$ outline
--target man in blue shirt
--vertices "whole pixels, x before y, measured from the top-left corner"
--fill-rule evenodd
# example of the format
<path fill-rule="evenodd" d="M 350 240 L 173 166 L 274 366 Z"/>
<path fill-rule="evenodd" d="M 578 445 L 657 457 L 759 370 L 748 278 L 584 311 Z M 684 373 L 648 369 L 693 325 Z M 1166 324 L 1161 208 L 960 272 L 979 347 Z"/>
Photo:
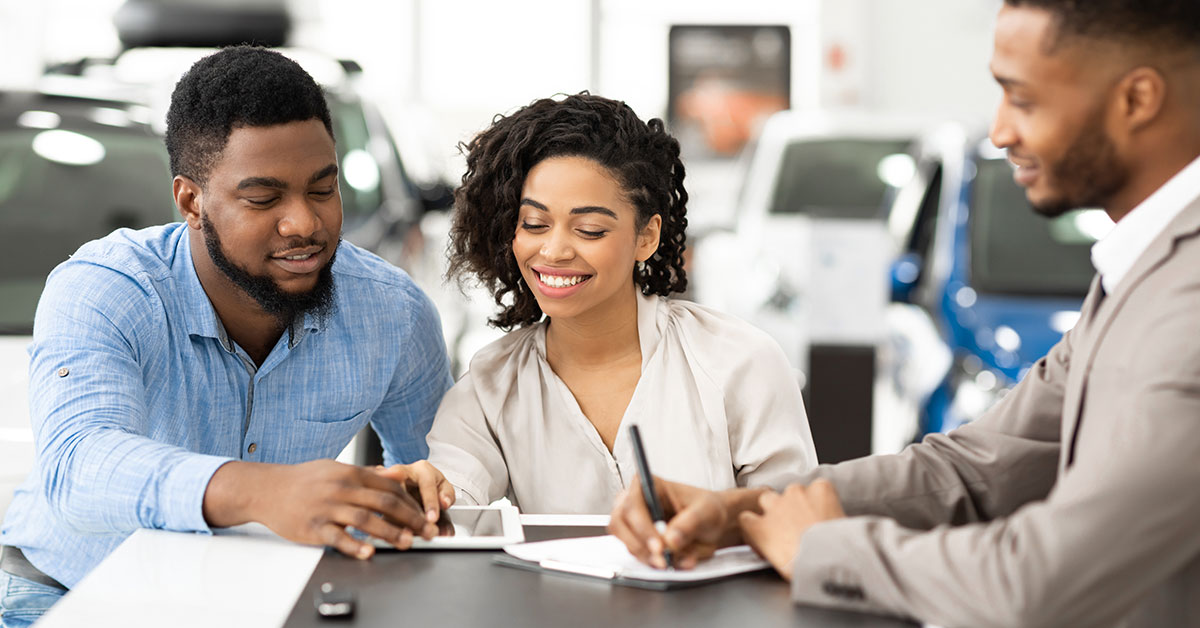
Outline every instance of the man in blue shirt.
<path fill-rule="evenodd" d="M 342 215 L 335 147 L 329 111 L 320 88 L 299 66 L 276 52 L 237 46 L 197 62 L 177 85 L 171 103 L 166 141 L 171 161 L 174 199 L 185 222 L 137 231 L 121 230 L 84 246 L 50 275 L 37 312 L 31 354 L 30 408 L 37 449 L 36 467 L 15 496 L 0 534 L 0 625 L 23 626 L 33 621 L 138 527 L 198 532 L 257 520 L 294 542 L 328 545 L 366 559 L 374 547 L 347 534 L 347 525 L 406 548 L 414 535 L 433 536 L 439 511 L 453 501 L 453 488 L 427 463 L 425 437 L 441 398 L 452 382 L 435 307 L 405 273 L 340 238 Z M 389 469 L 367 469 L 330 461 L 368 421 L 382 438 Z"/>

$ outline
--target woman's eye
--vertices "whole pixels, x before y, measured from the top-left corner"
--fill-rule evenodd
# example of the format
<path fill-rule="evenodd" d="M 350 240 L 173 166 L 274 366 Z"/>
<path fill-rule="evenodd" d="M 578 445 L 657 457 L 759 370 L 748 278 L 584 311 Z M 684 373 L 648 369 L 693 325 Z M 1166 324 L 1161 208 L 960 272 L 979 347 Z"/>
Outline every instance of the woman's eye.
<path fill-rule="evenodd" d="M 585 237 L 593 239 L 599 238 L 604 236 L 608 232 L 603 230 L 595 231 L 579 229 L 578 232 Z"/>
<path fill-rule="evenodd" d="M 522 222 L 521 227 L 523 229 L 530 231 L 545 229 L 547 225 Z"/>

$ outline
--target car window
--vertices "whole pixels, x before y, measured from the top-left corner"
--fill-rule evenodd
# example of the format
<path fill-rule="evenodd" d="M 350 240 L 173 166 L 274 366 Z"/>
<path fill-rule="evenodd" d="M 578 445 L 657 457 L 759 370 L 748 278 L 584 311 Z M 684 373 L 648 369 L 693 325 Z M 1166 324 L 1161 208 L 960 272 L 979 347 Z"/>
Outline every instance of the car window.
<path fill-rule="evenodd" d="M 373 214 L 383 204 L 383 196 L 380 166 L 369 146 L 370 134 L 362 107 L 356 100 L 331 97 L 329 102 L 340 164 L 340 189 L 347 229 L 352 228 L 356 222 Z"/>
<path fill-rule="evenodd" d="M 142 134 L 86 130 L 9 128 L 0 130 L 0 333 L 30 333 L 35 309 L 47 274 L 85 242 L 103 236 L 120 227 L 142 227 L 169 222 L 174 215 L 169 166 L 162 140 L 150 133 Z"/>
<path fill-rule="evenodd" d="M 850 218 L 869 218 L 878 217 L 888 184 L 880 172 L 880 164 L 887 157 L 905 152 L 908 142 L 902 140 L 857 139 L 838 139 L 834 140 L 799 141 L 789 144 L 785 151 L 769 211 L 773 214 L 804 214 Z"/>
<path fill-rule="evenodd" d="M 1082 296 L 1086 293 L 1095 272 L 1090 260 L 1090 247 L 1112 224 L 1100 210 L 1076 210 L 1051 220 L 1036 214 L 1030 206 L 1023 190 L 1013 181 L 1012 168 L 1004 159 L 980 160 L 972 192 L 972 205 L 969 217 L 971 252 L 971 282 L 979 291 L 1035 295 Z"/>

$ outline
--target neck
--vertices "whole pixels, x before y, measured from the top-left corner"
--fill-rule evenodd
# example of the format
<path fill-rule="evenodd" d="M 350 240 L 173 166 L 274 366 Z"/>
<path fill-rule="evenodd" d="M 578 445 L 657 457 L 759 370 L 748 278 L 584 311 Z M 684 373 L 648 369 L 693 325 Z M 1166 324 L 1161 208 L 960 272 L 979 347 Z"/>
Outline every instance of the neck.
<path fill-rule="evenodd" d="M 1197 157 L 1200 153 L 1200 149 L 1189 155 L 1181 155 L 1171 160 L 1160 160 L 1156 167 L 1143 169 L 1139 172 L 1131 174 L 1131 179 L 1104 207 L 1111 219 L 1116 222 L 1122 219 L 1164 185 Z"/>
<path fill-rule="evenodd" d="M 1143 149 L 1137 152 L 1129 162 L 1133 165 L 1128 183 L 1105 204 L 1105 210 L 1113 221 L 1117 222 L 1149 197 L 1200 155 L 1200 120 L 1196 120 L 1197 114 L 1189 109 L 1185 112 L 1171 112 L 1167 114 L 1174 120 L 1159 125 L 1152 131 L 1146 131 L 1147 135 L 1141 143 Z"/>
<path fill-rule="evenodd" d="M 194 231 L 190 240 L 190 247 L 196 274 L 202 286 L 229 338 L 243 348 L 257 365 L 261 365 L 281 336 L 285 328 L 278 318 L 266 312 L 247 294 L 227 278 L 212 262 L 204 246 L 202 235 Z"/>
<path fill-rule="evenodd" d="M 636 288 L 631 287 L 606 303 L 578 316 L 567 318 L 555 318 L 550 321 L 546 333 L 547 357 L 553 367 L 558 363 L 567 363 L 578 366 L 602 366 L 630 359 L 634 357 L 640 362 L 640 352 Z"/>

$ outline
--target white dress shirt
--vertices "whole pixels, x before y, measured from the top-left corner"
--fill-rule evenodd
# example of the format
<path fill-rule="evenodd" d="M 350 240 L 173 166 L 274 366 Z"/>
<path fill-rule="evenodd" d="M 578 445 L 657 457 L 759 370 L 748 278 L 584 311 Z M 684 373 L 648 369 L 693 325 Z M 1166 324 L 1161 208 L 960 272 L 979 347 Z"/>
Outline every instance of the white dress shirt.
<path fill-rule="evenodd" d="M 1092 264 L 1100 275 L 1104 290 L 1111 295 L 1129 270 L 1150 244 L 1180 212 L 1200 195 L 1200 158 L 1196 158 L 1120 220 L 1105 237 L 1094 244 L 1091 251 Z"/>
<path fill-rule="evenodd" d="M 445 396 L 428 437 L 430 460 L 456 488 L 462 504 L 486 504 L 505 496 L 526 513 L 608 514 L 615 499 L 637 473 L 626 426 L 638 423 L 652 474 L 712 490 L 763 484 L 779 490 L 816 465 L 816 456 L 797 380 L 780 347 L 765 333 L 736 318 L 693 303 L 639 294 L 637 312 L 643 371 L 623 417 L 611 454 L 563 381 L 554 373 L 546 359 L 544 322 L 513 331 L 475 354 L 468 373 Z"/>

